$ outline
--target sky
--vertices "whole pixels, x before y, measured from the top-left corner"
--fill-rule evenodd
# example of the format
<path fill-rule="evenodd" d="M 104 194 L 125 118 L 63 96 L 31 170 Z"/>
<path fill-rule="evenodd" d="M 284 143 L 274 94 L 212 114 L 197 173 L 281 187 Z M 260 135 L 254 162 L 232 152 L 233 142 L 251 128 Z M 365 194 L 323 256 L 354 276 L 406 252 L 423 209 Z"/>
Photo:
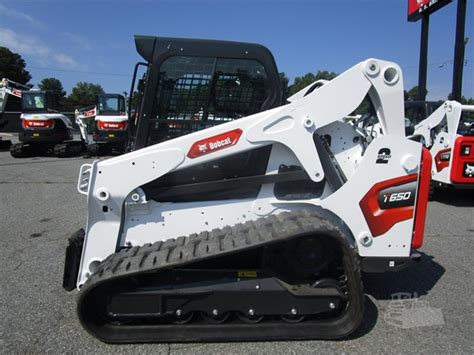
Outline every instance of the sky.
<path fill-rule="evenodd" d="M 46 77 L 55 77 L 61 80 L 68 94 L 77 81 L 86 81 L 100 84 L 107 93 L 129 91 L 134 64 L 141 60 L 135 48 L 133 36 L 137 34 L 176 37 L 216 39 L 261 43 L 273 52 L 279 71 L 285 72 L 291 82 L 295 77 L 320 70 L 327 70 L 339 73 L 370 57 L 394 61 L 402 67 L 405 88 L 409 89 L 417 84 L 421 22 L 407 22 L 407 0 L 203 0 L 197 1 L 183 0 L 0 0 L 0 44 L 22 55 L 32 76 L 31 83 L 37 83 Z M 428 99 L 445 99 L 451 91 L 452 81 L 456 14 L 456 0 L 430 16 L 428 63 Z M 469 40 L 465 48 L 465 60 L 463 83 L 463 96 L 474 98 L 474 0 L 467 0 L 466 36 Z"/>

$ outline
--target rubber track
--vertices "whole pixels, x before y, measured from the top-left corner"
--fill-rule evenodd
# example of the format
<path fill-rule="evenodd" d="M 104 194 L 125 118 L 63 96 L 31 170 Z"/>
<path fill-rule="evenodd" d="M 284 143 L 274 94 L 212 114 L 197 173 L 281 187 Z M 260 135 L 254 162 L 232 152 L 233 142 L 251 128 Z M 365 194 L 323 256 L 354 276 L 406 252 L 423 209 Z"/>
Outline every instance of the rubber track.
<path fill-rule="evenodd" d="M 54 146 L 54 155 L 57 157 L 67 157 L 68 155 L 68 147 L 67 143 L 60 143 Z"/>
<path fill-rule="evenodd" d="M 199 261 L 251 249 L 301 236 L 315 234 L 331 236 L 337 238 L 341 243 L 355 279 L 359 306 L 363 308 L 359 261 L 356 253 L 348 239 L 347 228 L 339 223 L 330 221 L 325 213 L 317 212 L 328 212 L 319 208 L 314 210 L 305 209 L 292 212 L 286 212 L 233 226 L 169 240 L 123 249 L 111 255 L 102 262 L 96 271 L 81 288 L 78 304 L 78 313 L 85 328 L 103 340 L 114 342 L 126 342 L 130 340 L 120 339 L 104 339 L 96 334 L 88 326 L 88 321 L 83 319 L 81 306 L 89 294 L 97 287 L 108 282 L 144 273 L 154 272 L 162 269 L 173 268 Z M 349 329 L 343 329 L 341 334 L 325 334 L 315 337 L 332 338 L 346 336 L 357 327 L 361 319 L 354 319 L 354 326 Z M 130 339 L 134 341 L 154 341 L 149 339 Z M 186 339 L 177 339 L 177 341 L 191 341 Z M 301 336 L 296 338 L 308 338 L 308 336 Z M 224 323 L 221 328 L 227 327 Z"/>
<path fill-rule="evenodd" d="M 80 142 L 72 141 L 73 142 L 68 142 L 60 143 L 56 144 L 54 148 L 54 155 L 57 157 L 68 157 L 75 156 L 80 153 L 82 149 L 81 144 Z"/>
<path fill-rule="evenodd" d="M 27 147 L 22 143 L 17 143 L 12 145 L 11 144 L 10 150 L 11 156 L 15 158 L 20 158 L 29 157 L 31 154 L 31 147 Z"/>

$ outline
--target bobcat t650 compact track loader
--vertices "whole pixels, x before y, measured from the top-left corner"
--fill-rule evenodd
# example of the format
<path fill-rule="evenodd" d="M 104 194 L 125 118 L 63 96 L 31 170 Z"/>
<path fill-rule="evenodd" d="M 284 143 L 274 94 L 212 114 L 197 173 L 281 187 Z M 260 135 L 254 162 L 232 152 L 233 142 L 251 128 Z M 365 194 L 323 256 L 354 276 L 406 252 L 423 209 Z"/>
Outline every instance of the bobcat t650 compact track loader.
<path fill-rule="evenodd" d="M 421 142 L 430 150 L 433 161 L 432 168 L 432 187 L 429 193 L 433 193 L 435 187 L 450 187 L 466 189 L 474 189 L 474 105 L 463 105 L 455 101 L 447 101 L 435 111 L 427 118 L 416 125 L 414 132 L 411 138 Z"/>
<path fill-rule="evenodd" d="M 102 341 L 117 343 L 132 342 L 170 342 L 343 338 L 358 328 L 364 313 L 364 297 L 360 270 L 371 272 L 396 271 L 418 260 L 420 256 L 416 251 L 422 244 L 431 168 L 430 154 L 421 144 L 405 138 L 402 73 L 395 63 L 369 58 L 321 86 L 307 88 L 293 96 L 288 104 L 153 145 L 110 159 L 82 165 L 77 190 L 87 196 L 88 212 L 87 225 L 72 236 L 67 249 L 63 285 L 67 290 L 79 289 L 78 314 L 83 327 Z M 370 137 L 347 117 L 369 94 L 383 133 Z M 154 104 L 145 100 L 141 107 Z"/>

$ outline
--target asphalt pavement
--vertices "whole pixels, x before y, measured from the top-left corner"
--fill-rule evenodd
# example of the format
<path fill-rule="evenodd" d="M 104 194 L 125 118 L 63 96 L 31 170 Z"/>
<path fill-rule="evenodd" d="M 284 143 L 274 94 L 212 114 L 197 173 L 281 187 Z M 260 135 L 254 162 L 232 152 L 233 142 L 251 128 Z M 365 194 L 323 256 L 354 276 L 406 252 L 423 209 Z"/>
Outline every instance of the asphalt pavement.
<path fill-rule="evenodd" d="M 299 341 L 189 344 L 150 344 L 112 345 L 101 343 L 83 330 L 75 314 L 77 291 L 69 293 L 62 289 L 63 262 L 67 239 L 73 232 L 85 225 L 86 215 L 86 198 L 76 192 L 76 180 L 80 165 L 91 160 L 82 158 L 59 159 L 51 157 L 13 159 L 8 152 L 0 152 L 0 314 L 0 353 L 49 352 L 140 353 L 232 353 L 308 353 L 312 352 L 427 353 L 473 353 L 474 308 L 472 263 L 474 234 L 474 197 L 472 192 L 460 191 L 449 191 L 437 194 L 436 200 L 429 203 L 425 240 L 422 248 L 423 258 L 417 267 L 394 273 L 364 275 L 366 298 L 366 313 L 360 330 L 349 339 L 340 341 Z"/>

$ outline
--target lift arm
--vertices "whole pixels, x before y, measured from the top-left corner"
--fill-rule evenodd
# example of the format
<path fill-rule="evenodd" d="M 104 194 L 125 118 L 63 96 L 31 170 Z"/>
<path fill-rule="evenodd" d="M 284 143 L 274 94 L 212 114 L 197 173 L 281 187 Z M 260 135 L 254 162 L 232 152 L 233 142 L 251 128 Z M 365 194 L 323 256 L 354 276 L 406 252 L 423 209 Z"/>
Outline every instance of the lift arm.
<path fill-rule="evenodd" d="M 97 110 L 96 106 L 90 106 L 86 108 L 76 109 L 75 112 L 75 121 L 78 126 L 80 130 L 81 136 L 81 137 L 86 145 L 87 143 L 87 145 L 91 143 L 89 137 L 88 139 L 87 130 L 87 124 L 86 119 L 92 117 L 96 116 L 97 112 Z"/>
<path fill-rule="evenodd" d="M 458 130 L 461 117 L 463 111 L 467 111 L 474 112 L 474 105 L 463 105 L 456 101 L 447 101 L 442 105 L 427 118 L 416 125 L 413 135 L 410 136 L 410 138 L 422 137 L 426 147 L 431 147 L 434 143 L 432 131 L 438 129 L 447 124 L 447 133 L 451 136 L 455 136 Z"/>

